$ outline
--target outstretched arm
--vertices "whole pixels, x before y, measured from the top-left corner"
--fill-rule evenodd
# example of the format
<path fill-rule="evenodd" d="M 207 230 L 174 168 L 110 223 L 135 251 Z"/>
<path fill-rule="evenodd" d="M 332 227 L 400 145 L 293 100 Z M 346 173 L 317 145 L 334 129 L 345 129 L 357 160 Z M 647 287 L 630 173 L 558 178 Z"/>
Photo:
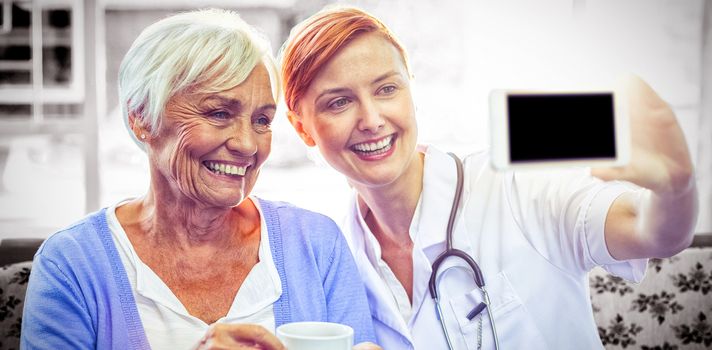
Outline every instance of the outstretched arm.
<path fill-rule="evenodd" d="M 605 224 L 605 237 L 608 250 L 614 258 L 621 260 L 652 257 L 666 257 L 674 255 L 689 246 L 693 238 L 698 208 L 697 191 L 691 159 L 683 133 L 671 108 L 652 89 L 649 85 L 637 77 L 630 77 L 626 83 L 629 103 L 631 134 L 631 161 L 627 166 L 618 168 L 600 168 L 591 170 L 593 175 L 604 180 L 622 180 L 630 182 L 649 190 L 635 194 L 627 193 L 616 199 L 609 210 Z"/>

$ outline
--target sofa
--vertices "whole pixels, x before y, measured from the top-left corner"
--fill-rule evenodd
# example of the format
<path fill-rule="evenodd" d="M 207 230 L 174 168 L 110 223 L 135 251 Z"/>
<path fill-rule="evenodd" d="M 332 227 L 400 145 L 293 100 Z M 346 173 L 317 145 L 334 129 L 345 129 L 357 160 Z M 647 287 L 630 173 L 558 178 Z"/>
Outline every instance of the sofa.
<path fill-rule="evenodd" d="M 606 349 L 680 350 L 712 348 L 712 244 L 705 239 L 696 239 L 694 245 L 675 256 L 664 259 L 650 259 L 645 278 L 638 286 L 608 274 L 601 269 L 595 269 L 589 274 L 590 293 L 594 317 L 598 326 L 599 335 Z M 33 256 L 42 241 L 37 239 L 5 239 L 0 242 L 0 311 L 0 350 L 18 350 L 22 310 Z"/>
<path fill-rule="evenodd" d="M 25 293 L 31 269 L 33 257 L 43 240 L 39 239 L 3 239 L 0 243 L 0 350 L 19 350 L 19 340 L 21 328 L 21 319 Z"/>
<path fill-rule="evenodd" d="M 609 274 L 601 269 L 594 269 L 589 275 L 589 281 L 592 306 L 600 337 L 606 349 L 677 350 L 688 349 L 712 349 L 712 246 L 695 246 L 687 249 L 672 257 L 664 259 L 650 259 L 644 280 L 636 285 Z"/>

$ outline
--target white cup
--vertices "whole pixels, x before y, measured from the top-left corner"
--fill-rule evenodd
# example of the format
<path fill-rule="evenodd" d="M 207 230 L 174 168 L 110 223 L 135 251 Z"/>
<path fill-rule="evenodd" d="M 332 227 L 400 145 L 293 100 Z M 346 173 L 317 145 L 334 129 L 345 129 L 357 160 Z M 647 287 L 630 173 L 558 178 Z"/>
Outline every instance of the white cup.
<path fill-rule="evenodd" d="M 353 342 L 354 330 L 349 326 L 337 323 L 323 322 L 294 322 L 279 326 L 276 331 L 277 336 L 288 350 L 351 350 L 353 346 Z"/>

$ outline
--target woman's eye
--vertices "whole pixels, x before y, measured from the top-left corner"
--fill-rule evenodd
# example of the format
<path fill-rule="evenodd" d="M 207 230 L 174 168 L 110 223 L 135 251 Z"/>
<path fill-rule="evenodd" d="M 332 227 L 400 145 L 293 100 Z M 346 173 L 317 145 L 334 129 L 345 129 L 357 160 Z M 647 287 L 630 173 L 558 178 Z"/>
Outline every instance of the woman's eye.
<path fill-rule="evenodd" d="M 342 97 L 341 98 L 337 98 L 337 99 L 329 103 L 328 106 L 329 109 L 338 109 L 342 108 L 348 104 L 349 102 L 348 98 Z"/>
<path fill-rule="evenodd" d="M 381 93 L 386 94 L 391 94 L 395 92 L 396 91 L 396 87 L 392 85 L 388 85 L 386 86 L 385 86 L 381 89 Z"/>
<path fill-rule="evenodd" d="M 269 117 L 265 116 L 261 116 L 256 119 L 256 124 L 257 124 L 261 126 L 267 126 L 267 127 L 271 125 L 271 120 Z"/>
<path fill-rule="evenodd" d="M 220 119 L 227 119 L 231 116 L 230 115 L 228 112 L 224 111 L 214 111 L 209 113 L 209 116 L 213 118 Z"/>

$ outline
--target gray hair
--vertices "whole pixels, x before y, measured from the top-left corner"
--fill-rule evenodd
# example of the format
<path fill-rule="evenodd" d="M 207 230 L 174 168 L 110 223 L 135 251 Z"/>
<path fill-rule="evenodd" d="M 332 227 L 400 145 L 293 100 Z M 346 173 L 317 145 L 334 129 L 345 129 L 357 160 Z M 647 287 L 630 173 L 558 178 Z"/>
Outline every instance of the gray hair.
<path fill-rule="evenodd" d="M 273 97 L 278 100 L 280 89 L 276 66 L 269 42 L 264 35 L 242 20 L 236 12 L 216 9 L 209 9 L 182 13 L 165 18 L 147 27 L 134 42 L 122 61 L 119 71 L 119 99 L 125 124 L 135 142 L 143 149 L 145 145 L 137 140 L 128 123 L 129 113 L 134 113 L 149 127 L 152 135 L 156 135 L 168 100 L 178 93 L 190 89 L 199 88 L 201 92 L 215 92 L 227 90 L 241 84 L 259 63 L 265 64 L 271 80 Z"/>

